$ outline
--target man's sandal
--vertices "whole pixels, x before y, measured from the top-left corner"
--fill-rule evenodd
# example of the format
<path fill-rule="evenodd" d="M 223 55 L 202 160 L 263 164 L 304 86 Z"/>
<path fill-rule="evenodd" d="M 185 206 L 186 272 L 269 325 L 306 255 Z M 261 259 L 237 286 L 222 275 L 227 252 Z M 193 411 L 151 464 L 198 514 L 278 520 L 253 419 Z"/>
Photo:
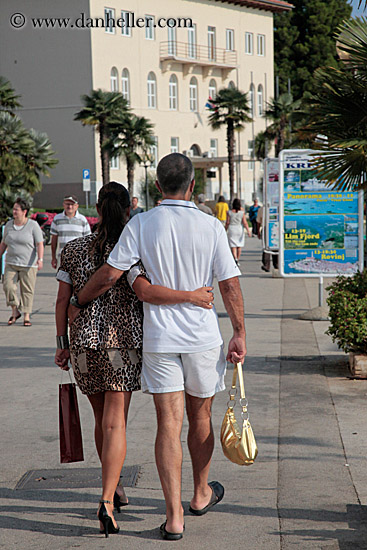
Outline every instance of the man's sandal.
<path fill-rule="evenodd" d="M 23 326 L 28 327 L 32 326 L 32 324 L 29 320 L 25 320 L 23 323 Z"/>
<path fill-rule="evenodd" d="M 211 508 L 222 500 L 224 495 L 224 488 L 218 481 L 214 481 L 207 484 L 212 488 L 212 495 L 208 505 L 201 509 L 193 509 L 190 505 L 189 510 L 192 514 L 197 516 L 201 516 L 207 513 Z"/>

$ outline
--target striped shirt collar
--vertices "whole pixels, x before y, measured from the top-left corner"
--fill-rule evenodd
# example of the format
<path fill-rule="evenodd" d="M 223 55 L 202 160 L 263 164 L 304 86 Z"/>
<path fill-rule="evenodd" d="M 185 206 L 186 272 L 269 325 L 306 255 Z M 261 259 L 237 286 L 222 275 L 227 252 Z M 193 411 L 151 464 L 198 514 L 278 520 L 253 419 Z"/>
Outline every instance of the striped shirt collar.
<path fill-rule="evenodd" d="M 193 208 L 197 209 L 197 207 L 194 202 L 182 200 L 168 199 L 164 199 L 161 204 L 161 206 L 177 206 Z"/>

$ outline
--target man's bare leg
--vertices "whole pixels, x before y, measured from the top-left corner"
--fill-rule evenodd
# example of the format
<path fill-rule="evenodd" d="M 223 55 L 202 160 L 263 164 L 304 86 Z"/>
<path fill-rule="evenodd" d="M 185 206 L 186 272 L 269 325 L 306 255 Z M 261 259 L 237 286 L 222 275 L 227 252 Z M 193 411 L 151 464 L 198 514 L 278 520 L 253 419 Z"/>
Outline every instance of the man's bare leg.
<path fill-rule="evenodd" d="M 182 428 L 184 408 L 184 400 L 183 391 L 160 394 L 154 394 L 154 401 L 157 413 L 157 434 L 155 448 L 156 463 L 166 503 L 166 515 L 167 519 L 166 530 L 171 533 L 182 533 L 184 523 L 183 516 L 183 509 L 181 501 L 181 481 L 182 459 L 182 448 L 180 439 Z"/>
<path fill-rule="evenodd" d="M 199 510 L 205 507 L 209 502 L 212 495 L 212 490 L 208 485 L 208 478 L 212 456 L 214 448 L 214 436 L 211 418 L 211 408 L 214 397 L 206 398 L 199 398 L 186 394 L 186 409 L 189 423 L 188 440 L 188 445 L 192 462 L 194 485 L 194 496 L 190 503 L 191 508 Z"/>

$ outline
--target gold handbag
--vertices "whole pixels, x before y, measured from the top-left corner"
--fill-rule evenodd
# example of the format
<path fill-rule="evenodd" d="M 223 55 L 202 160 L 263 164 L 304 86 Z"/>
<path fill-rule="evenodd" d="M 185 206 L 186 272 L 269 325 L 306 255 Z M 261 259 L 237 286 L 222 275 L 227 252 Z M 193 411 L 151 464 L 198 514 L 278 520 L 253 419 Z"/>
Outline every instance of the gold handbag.
<path fill-rule="evenodd" d="M 228 402 L 228 407 L 223 420 L 221 430 L 221 442 L 224 455 L 231 461 L 240 465 L 249 465 L 253 464 L 258 452 L 254 434 L 250 423 L 247 409 L 248 402 L 245 396 L 245 391 L 242 367 L 241 363 L 237 363 L 234 368 L 232 383 L 232 387 L 229 393 L 230 399 Z M 241 431 L 235 417 L 234 412 L 235 398 L 237 391 L 236 387 L 237 377 L 237 372 L 239 380 L 241 397 L 239 401 L 242 408 L 241 415 L 243 422 Z"/>

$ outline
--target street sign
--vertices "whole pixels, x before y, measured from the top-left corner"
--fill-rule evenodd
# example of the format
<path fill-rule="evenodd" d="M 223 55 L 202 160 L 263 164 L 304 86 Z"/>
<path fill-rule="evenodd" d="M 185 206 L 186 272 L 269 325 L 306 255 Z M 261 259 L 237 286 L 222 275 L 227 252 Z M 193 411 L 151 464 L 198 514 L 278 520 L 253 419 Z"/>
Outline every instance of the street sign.
<path fill-rule="evenodd" d="M 86 192 L 90 192 L 91 188 L 90 179 L 90 170 L 88 169 L 84 169 L 83 172 L 83 191 Z"/>

